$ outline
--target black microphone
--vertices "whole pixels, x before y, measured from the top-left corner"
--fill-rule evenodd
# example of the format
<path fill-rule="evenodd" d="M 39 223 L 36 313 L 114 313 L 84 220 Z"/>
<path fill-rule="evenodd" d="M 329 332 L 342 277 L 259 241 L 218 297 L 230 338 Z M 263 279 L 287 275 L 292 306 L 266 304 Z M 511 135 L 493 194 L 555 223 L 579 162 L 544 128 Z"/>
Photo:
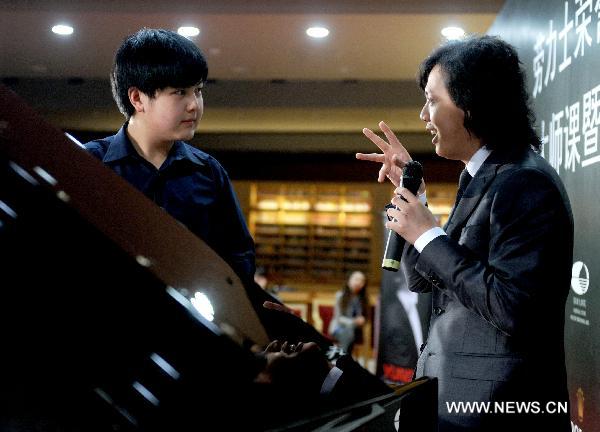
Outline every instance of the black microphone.
<path fill-rule="evenodd" d="M 382 268 L 389 271 L 398 271 L 405 242 L 405 239 L 399 235 L 394 230 L 389 229 L 387 241 L 382 264 Z M 404 168 L 401 180 L 401 186 L 407 189 L 416 196 L 422 180 L 423 174 L 422 165 L 418 162 L 413 160 L 407 163 Z M 404 199 L 401 195 L 400 199 Z"/>

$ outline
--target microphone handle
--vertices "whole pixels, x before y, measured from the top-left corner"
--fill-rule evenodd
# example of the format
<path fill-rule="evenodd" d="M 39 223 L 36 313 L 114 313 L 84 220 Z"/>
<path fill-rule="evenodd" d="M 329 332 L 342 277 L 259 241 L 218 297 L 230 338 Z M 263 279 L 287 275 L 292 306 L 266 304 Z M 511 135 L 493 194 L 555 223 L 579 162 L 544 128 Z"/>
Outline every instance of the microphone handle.
<path fill-rule="evenodd" d="M 388 229 L 388 238 L 386 244 L 382 266 L 384 270 L 397 272 L 400 267 L 400 261 L 405 243 L 405 239 L 392 230 Z M 406 177 L 402 177 L 402 185 L 412 193 L 416 195 L 420 186 L 422 178 Z"/>
<path fill-rule="evenodd" d="M 382 268 L 385 270 L 397 272 L 400 267 L 400 259 L 396 259 L 397 254 L 396 251 L 400 251 L 400 256 L 404 246 L 405 240 L 393 230 L 389 229 L 388 232 L 388 236 L 387 240 L 384 254 L 384 258 L 382 262 Z"/>

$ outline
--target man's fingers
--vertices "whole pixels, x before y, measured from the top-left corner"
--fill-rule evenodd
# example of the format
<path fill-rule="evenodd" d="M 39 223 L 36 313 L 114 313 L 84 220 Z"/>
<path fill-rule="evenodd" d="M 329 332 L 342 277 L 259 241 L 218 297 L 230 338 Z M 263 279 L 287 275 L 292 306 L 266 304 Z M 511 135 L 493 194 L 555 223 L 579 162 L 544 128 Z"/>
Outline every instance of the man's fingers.
<path fill-rule="evenodd" d="M 395 189 L 394 194 L 402 196 L 405 200 L 406 202 L 411 203 L 418 201 L 418 200 L 414 194 L 407 189 L 403 187 L 399 187 Z"/>
<path fill-rule="evenodd" d="M 377 153 L 363 154 L 365 153 L 356 153 L 356 159 L 361 160 L 383 163 L 385 160 L 385 155 Z"/>
<path fill-rule="evenodd" d="M 406 210 L 407 203 L 402 201 L 401 198 L 393 198 L 392 203 L 396 206 L 394 207 L 389 208 L 387 212 L 388 216 L 392 217 L 396 219 L 401 215 L 406 216 L 407 208 Z"/>
<path fill-rule="evenodd" d="M 384 182 L 386 177 L 389 172 L 389 167 L 388 165 L 384 163 L 381 167 L 379 171 L 378 178 L 378 182 L 380 183 Z"/>
<path fill-rule="evenodd" d="M 381 138 L 368 128 L 364 128 L 363 130 L 363 134 L 368 138 L 384 152 L 388 151 L 390 146 L 386 141 Z"/>
<path fill-rule="evenodd" d="M 280 351 L 286 354 L 290 354 L 291 350 L 296 347 L 295 346 L 287 341 L 286 341 L 281 345 L 281 349 Z"/>
<path fill-rule="evenodd" d="M 398 167 L 403 169 L 406 164 L 406 162 L 402 161 L 397 154 L 394 154 L 392 157 L 392 163 Z"/>
<path fill-rule="evenodd" d="M 388 139 L 389 142 L 393 147 L 394 145 L 399 146 L 403 149 L 404 149 L 403 145 L 400 142 L 396 136 L 393 132 L 385 122 L 381 121 L 379 124 L 379 126 L 382 131 Z"/>
<path fill-rule="evenodd" d="M 400 216 L 401 218 L 402 213 L 400 210 L 393 208 L 391 208 L 387 210 L 387 214 L 390 218 L 398 220 L 399 218 Z"/>
<path fill-rule="evenodd" d="M 391 129 L 387 125 L 384 121 L 379 123 L 379 127 L 385 135 L 388 140 L 390 145 L 394 152 L 399 158 L 399 160 L 404 159 L 404 161 L 401 161 L 402 165 L 397 166 L 403 167 L 406 162 L 412 159 L 410 155 L 406 149 L 398 139 Z"/>
<path fill-rule="evenodd" d="M 386 221 L 385 226 L 390 229 L 392 229 L 398 233 L 401 231 L 402 225 L 399 223 L 403 221 L 404 216 L 401 211 L 394 208 L 387 209 L 387 216 L 393 219 Z"/>
<path fill-rule="evenodd" d="M 265 301 L 262 306 L 267 309 L 293 314 L 292 310 L 286 306 L 281 304 L 269 301 Z"/>
<path fill-rule="evenodd" d="M 390 175 L 390 173 L 389 172 L 386 176 L 395 187 L 398 187 L 399 185 L 399 178 L 394 177 Z"/>
<path fill-rule="evenodd" d="M 280 344 L 279 340 L 273 340 L 273 341 L 269 343 L 265 349 L 266 352 L 275 352 L 280 350 Z"/>

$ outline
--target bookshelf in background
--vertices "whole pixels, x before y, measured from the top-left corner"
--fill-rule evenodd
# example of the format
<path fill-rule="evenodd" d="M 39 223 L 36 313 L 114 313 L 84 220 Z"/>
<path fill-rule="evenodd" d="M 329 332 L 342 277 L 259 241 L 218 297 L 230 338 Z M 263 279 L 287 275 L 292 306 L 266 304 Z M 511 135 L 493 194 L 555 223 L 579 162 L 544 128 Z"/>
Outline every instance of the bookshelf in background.
<path fill-rule="evenodd" d="M 319 291 L 334 291 L 341 288 L 345 274 L 343 269 L 354 270 L 354 264 L 365 264 L 365 256 L 369 253 L 368 275 L 370 289 L 376 289 L 380 282 L 385 232 L 383 225 L 383 208 L 391 199 L 393 188 L 389 183 L 365 182 L 330 183 L 301 181 L 291 182 L 257 181 L 234 181 L 236 192 L 257 247 L 257 264 L 268 267 L 270 283 L 277 285 L 287 285 L 298 290 Z M 456 194 L 456 183 L 428 182 L 427 187 L 428 206 L 443 225 L 446 221 Z M 372 206 L 369 211 L 341 212 L 341 196 L 346 196 L 348 202 L 363 202 Z M 333 274 L 331 262 L 335 256 L 341 257 L 336 265 L 338 274 L 333 280 L 328 277 Z M 325 204 L 314 207 L 318 195 L 320 201 L 337 201 L 339 205 Z M 271 265 L 286 267 L 284 273 L 275 273 Z M 325 262 L 312 265 L 319 257 L 328 257 Z M 368 208 L 364 206 L 353 209 L 360 210 Z"/>
<path fill-rule="evenodd" d="M 439 222 L 440 226 L 444 226 L 447 221 L 456 196 L 457 185 L 450 183 L 433 183 L 427 185 L 427 192 L 428 207 L 433 214 L 435 215 Z"/>
<path fill-rule="evenodd" d="M 284 183 L 263 182 L 250 184 L 249 226 L 256 243 L 257 265 L 265 266 L 276 279 L 323 283 L 342 283 L 349 271 L 362 270 L 369 275 L 372 252 L 372 217 L 373 202 L 370 190 L 352 185 L 321 183 Z"/>

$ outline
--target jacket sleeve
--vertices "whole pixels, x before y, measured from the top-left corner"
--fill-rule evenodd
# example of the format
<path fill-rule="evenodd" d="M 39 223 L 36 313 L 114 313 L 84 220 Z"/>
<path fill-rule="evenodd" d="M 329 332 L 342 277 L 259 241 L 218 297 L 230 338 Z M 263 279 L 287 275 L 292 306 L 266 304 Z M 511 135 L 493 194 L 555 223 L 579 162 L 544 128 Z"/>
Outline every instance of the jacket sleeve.
<path fill-rule="evenodd" d="M 512 335 L 528 326 L 524 325 L 531 314 L 553 298 L 560 298 L 556 290 L 565 288 L 553 278 L 571 264 L 565 251 L 572 247 L 573 229 L 571 213 L 557 186 L 548 175 L 536 170 L 528 169 L 506 177 L 484 200 L 481 205 L 490 205 L 489 220 L 463 227 L 458 241 L 448 236 L 439 236 L 425 247 L 415 261 L 415 265 L 421 274 L 428 276 L 431 283 L 472 311 L 479 315 L 506 334 Z M 411 283 L 421 286 L 422 282 L 415 282 L 416 276 Z"/>
<path fill-rule="evenodd" d="M 431 283 L 417 272 L 415 268 L 420 255 L 413 245 L 406 243 L 404 249 L 401 261 L 401 267 L 404 274 L 408 289 L 414 292 L 421 293 L 431 292 L 432 287 Z"/>

